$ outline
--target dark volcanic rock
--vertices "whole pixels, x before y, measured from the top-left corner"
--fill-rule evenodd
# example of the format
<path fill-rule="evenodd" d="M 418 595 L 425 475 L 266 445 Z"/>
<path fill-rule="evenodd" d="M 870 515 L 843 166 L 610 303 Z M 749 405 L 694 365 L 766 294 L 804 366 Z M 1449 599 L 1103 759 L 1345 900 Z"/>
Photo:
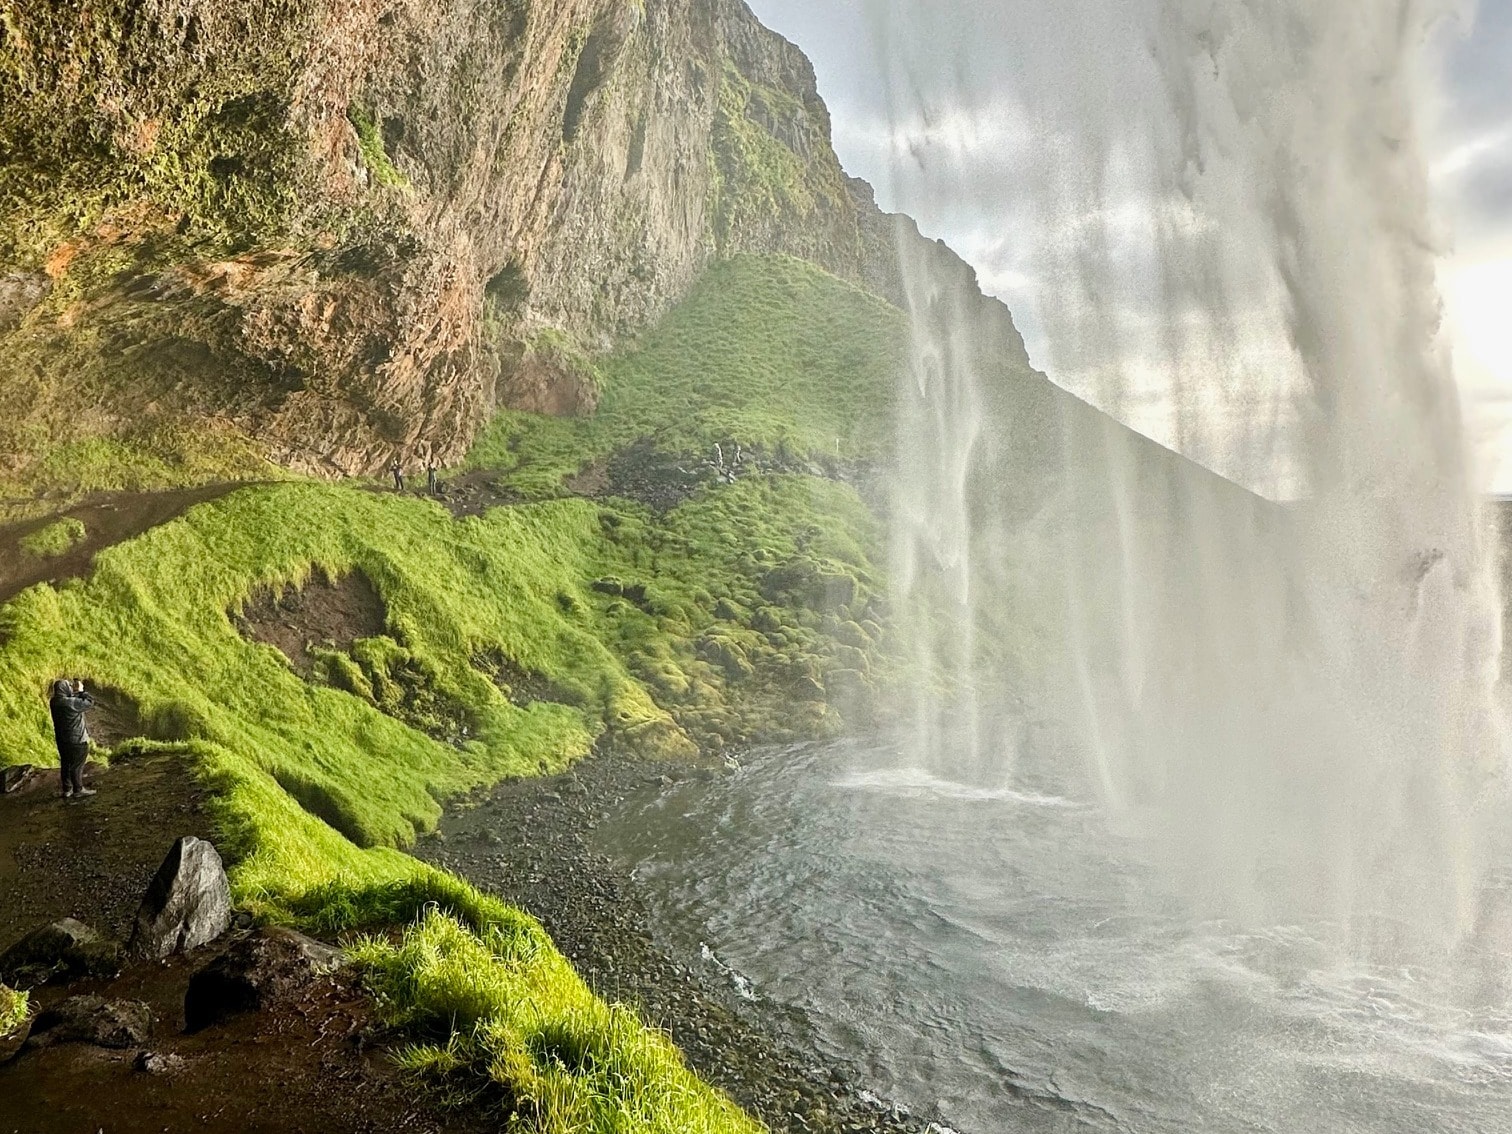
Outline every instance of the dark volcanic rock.
<path fill-rule="evenodd" d="M 128 1048 L 141 1045 L 150 1037 L 155 1022 L 150 1007 L 139 1001 L 111 1000 L 95 995 L 70 997 L 40 1014 L 33 1026 L 28 1047 L 75 1042 L 110 1048 Z"/>
<path fill-rule="evenodd" d="M 86 976 L 109 977 L 119 972 L 119 949 L 88 926 L 72 918 L 66 918 L 32 931 L 0 955 L 0 980 L 20 989 L 31 989 L 56 979 Z"/>
<path fill-rule="evenodd" d="M 188 835 L 174 844 L 149 887 L 138 912 L 128 949 L 134 956 L 160 958 L 208 943 L 226 931 L 230 924 L 230 889 L 221 859 L 211 843 Z"/>
<path fill-rule="evenodd" d="M 5 334 L 20 326 L 27 314 L 41 302 L 51 289 L 52 281 L 45 273 L 29 272 L 0 274 L 0 334 Z"/>
<path fill-rule="evenodd" d="M 343 962 L 341 951 L 286 928 L 271 928 L 256 931 L 234 944 L 190 979 L 185 999 L 186 1030 L 196 1032 L 238 1013 L 263 1009 L 276 1000 L 292 996 L 322 976 L 335 971 Z"/>

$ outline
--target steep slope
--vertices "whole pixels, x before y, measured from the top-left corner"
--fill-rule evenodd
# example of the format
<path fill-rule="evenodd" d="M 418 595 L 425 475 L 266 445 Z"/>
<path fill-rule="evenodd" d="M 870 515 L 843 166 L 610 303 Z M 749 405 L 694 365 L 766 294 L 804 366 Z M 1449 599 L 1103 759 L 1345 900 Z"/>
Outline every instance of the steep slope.
<path fill-rule="evenodd" d="M 858 279 L 863 247 L 808 60 L 757 22 L 740 0 L 510 0 L 506 3 L 290 0 L 271 5 L 184 0 L 37 5 L 6 0 L 0 34 L 0 449 L 13 477 L 70 443 L 113 436 L 138 451 L 194 461 L 207 449 L 235 468 L 260 451 L 292 469 L 331 473 L 375 472 L 397 448 L 457 459 L 496 405 L 558 413 L 591 410 L 598 393 L 576 362 L 657 318 L 716 255 L 786 250 Z"/>

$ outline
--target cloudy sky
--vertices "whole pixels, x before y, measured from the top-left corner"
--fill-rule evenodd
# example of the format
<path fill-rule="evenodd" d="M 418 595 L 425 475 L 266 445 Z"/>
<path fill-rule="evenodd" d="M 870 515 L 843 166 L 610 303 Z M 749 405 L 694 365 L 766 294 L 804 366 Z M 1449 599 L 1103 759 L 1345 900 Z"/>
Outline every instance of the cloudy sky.
<path fill-rule="evenodd" d="M 801 46 L 813 61 L 834 119 L 836 148 L 848 170 L 874 183 L 883 207 L 910 212 L 928 234 L 942 237 L 977 268 L 983 287 L 1012 306 L 1035 361 L 1056 379 L 1105 405 L 1108 400 L 1045 333 L 1044 304 L 1058 302 L 1058 291 L 1024 234 L 1045 227 L 1044 186 L 1032 185 L 1050 161 L 1042 152 L 1048 132 L 1023 108 L 1060 97 L 1092 107 L 1141 96 L 1128 82 L 1123 41 L 1141 34 L 1118 24 L 1117 9 L 1089 3 L 1080 10 L 1095 13 L 1086 26 L 1070 27 L 1075 5 L 1005 0 L 895 0 L 893 10 L 913 8 L 917 34 L 939 39 L 922 55 L 913 44 L 886 43 L 889 32 L 875 17 L 879 0 L 748 0 L 761 20 Z M 1480 0 L 1480 7 L 1448 33 L 1440 106 L 1430 116 L 1429 161 L 1447 251 L 1440 272 L 1469 432 L 1483 464 L 1482 478 L 1500 491 L 1512 491 L 1512 78 L 1512 0 Z M 1207 437 L 1172 434 L 1168 391 L 1153 377 L 1149 389 L 1107 407 L 1141 429 L 1214 464 L 1222 427 L 1215 424 Z M 899 56 L 959 70 L 945 81 L 961 96 L 920 117 L 920 100 L 898 88 L 934 82 L 895 63 Z M 1241 398 L 1210 417 L 1213 423 L 1246 411 Z M 1137 386 L 1140 364 L 1125 370 L 1125 385 Z M 1125 234 L 1136 244 L 1141 230 L 1136 223 Z"/>

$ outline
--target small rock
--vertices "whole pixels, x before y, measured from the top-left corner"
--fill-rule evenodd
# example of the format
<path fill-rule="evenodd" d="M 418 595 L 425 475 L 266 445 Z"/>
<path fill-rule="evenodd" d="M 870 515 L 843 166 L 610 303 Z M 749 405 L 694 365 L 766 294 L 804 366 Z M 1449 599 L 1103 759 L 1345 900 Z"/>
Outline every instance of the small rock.
<path fill-rule="evenodd" d="M 35 929 L 0 955 L 0 980 L 19 989 L 34 988 L 57 979 L 87 976 L 112 977 L 118 974 L 120 967 L 119 949 L 87 925 L 73 918 L 65 918 L 49 925 Z"/>
<path fill-rule="evenodd" d="M 137 1072 L 153 1075 L 162 1075 L 171 1074 L 182 1069 L 185 1065 L 184 1057 L 170 1053 L 163 1053 L 144 1050 L 138 1053 L 133 1065 Z"/>
<path fill-rule="evenodd" d="M 288 929 L 276 927 L 256 931 L 237 942 L 191 977 L 185 997 L 186 1031 L 196 1032 L 242 1012 L 261 1010 L 277 999 L 289 996 L 340 967 L 344 958 L 340 950 Z"/>
<path fill-rule="evenodd" d="M 134 956 L 160 958 L 198 947 L 220 936 L 230 925 L 230 891 L 222 860 L 213 845 L 190 835 L 175 843 L 147 890 L 137 915 L 128 949 Z"/>
<path fill-rule="evenodd" d="M 34 766 L 27 764 L 7 766 L 0 770 L 0 794 L 8 795 L 19 791 L 33 780 L 37 774 L 37 770 Z"/>
<path fill-rule="evenodd" d="M 149 1005 L 138 1001 L 111 1000 L 95 995 L 69 997 L 39 1015 L 33 1025 L 28 1047 L 46 1046 L 51 1044 L 75 1042 L 110 1048 L 127 1048 L 143 1045 L 151 1034 L 155 1021 Z"/>

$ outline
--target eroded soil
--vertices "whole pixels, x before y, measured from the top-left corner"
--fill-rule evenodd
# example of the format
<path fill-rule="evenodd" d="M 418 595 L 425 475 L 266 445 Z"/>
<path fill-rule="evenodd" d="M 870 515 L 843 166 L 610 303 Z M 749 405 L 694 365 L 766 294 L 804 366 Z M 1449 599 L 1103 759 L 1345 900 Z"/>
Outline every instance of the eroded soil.
<path fill-rule="evenodd" d="M 356 570 L 335 581 L 316 575 L 301 588 L 289 587 L 279 591 L 262 587 L 250 597 L 234 620 L 245 638 L 278 648 L 305 679 L 312 677 L 314 660 L 308 647 L 314 645 L 349 653 L 355 640 L 380 636 L 386 632 L 386 610 L 380 594 L 364 574 Z"/>
<path fill-rule="evenodd" d="M 60 800 L 57 770 L 41 769 L 23 791 L 0 800 L 0 950 L 31 929 L 66 916 L 75 917 L 103 933 L 124 939 L 147 885 L 175 839 L 185 835 L 210 837 L 212 827 L 203 809 L 203 791 L 175 755 L 158 755 L 122 762 L 105 770 L 91 763 L 85 770 L 85 784 L 99 790 L 92 799 Z"/>

